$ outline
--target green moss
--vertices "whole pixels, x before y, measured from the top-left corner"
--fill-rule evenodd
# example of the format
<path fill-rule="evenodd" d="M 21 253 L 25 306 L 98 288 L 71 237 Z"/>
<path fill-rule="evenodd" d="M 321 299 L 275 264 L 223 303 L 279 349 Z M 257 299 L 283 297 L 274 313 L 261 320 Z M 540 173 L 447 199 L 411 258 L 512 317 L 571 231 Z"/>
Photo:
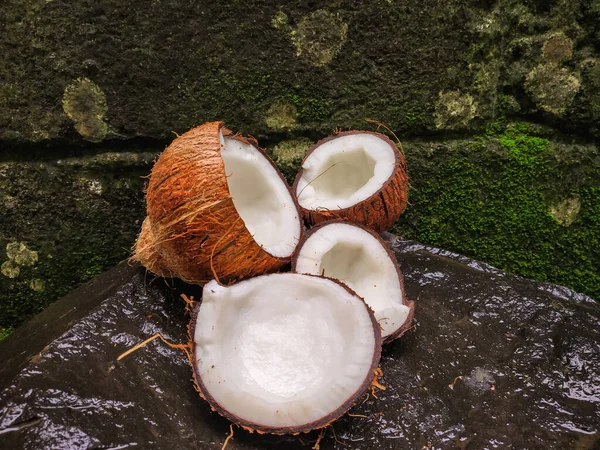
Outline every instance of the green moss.
<path fill-rule="evenodd" d="M 10 328 L 0 328 L 0 342 L 4 340 L 7 337 L 13 332 L 13 328 L 9 327 Z"/>
<path fill-rule="evenodd" d="M 600 255 L 597 251 L 600 246 L 600 189 L 597 178 L 590 175 L 599 168 L 588 167 L 589 161 L 580 161 L 578 170 L 586 172 L 576 182 L 566 181 L 565 166 L 558 162 L 557 149 L 546 139 L 534 135 L 531 127 L 527 123 L 505 128 L 499 135 L 492 135 L 473 141 L 460 141 L 437 147 L 431 156 L 408 150 L 407 157 L 413 185 L 410 195 L 411 207 L 396 225 L 395 231 L 405 236 L 425 243 L 450 249 L 487 262 L 499 268 L 531 278 L 565 285 L 600 299 Z M 551 214 L 552 207 L 565 198 L 579 198 L 579 211 L 562 224 Z M 569 160 L 570 170 L 575 170 L 575 162 Z"/>
<path fill-rule="evenodd" d="M 291 93 L 282 97 L 283 100 L 295 106 L 298 116 L 299 121 L 303 123 L 313 123 L 322 121 L 329 117 L 330 114 L 327 102 L 321 98 L 316 98 L 298 93 Z"/>
<path fill-rule="evenodd" d="M 147 175 L 154 153 L 142 154 L 105 153 L 86 157 L 65 159 L 47 163 L 5 163 L 0 169 L 0 190 L 5 189 L 8 200 L 0 200 L 0 216 L 6 218 L 0 224 L 0 328 L 16 327 L 73 289 L 128 257 L 144 214 L 143 189 L 143 176 Z"/>

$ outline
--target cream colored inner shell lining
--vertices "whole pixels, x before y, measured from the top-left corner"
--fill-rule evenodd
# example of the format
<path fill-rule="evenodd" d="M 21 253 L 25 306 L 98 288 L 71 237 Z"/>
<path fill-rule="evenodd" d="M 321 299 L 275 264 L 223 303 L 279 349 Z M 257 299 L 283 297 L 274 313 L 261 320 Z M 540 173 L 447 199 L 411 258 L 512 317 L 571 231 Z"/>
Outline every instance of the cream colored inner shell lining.
<path fill-rule="evenodd" d="M 373 310 L 382 329 L 383 338 L 391 334 L 404 324 L 409 314 L 409 308 L 404 305 L 400 281 L 394 263 L 379 241 L 367 232 L 355 226 L 339 223 L 335 223 L 324 226 L 313 233 L 302 246 L 296 262 L 296 272 L 302 273 L 317 274 L 338 279 L 346 284 L 365 300 Z"/>
<path fill-rule="evenodd" d="M 221 134 L 221 154 L 225 167 L 229 191 L 236 209 L 248 230 L 253 236 L 256 242 L 264 248 L 267 252 L 276 257 L 289 257 L 293 252 L 299 240 L 301 225 L 299 216 L 288 187 L 268 160 L 253 146 L 234 139 L 224 138 Z"/>
<path fill-rule="evenodd" d="M 269 426 L 297 426 L 317 420 L 333 412 L 351 397 L 370 376 L 369 372 L 373 359 L 376 332 L 365 304 L 338 284 L 326 279 L 297 274 L 273 274 L 253 278 L 228 287 L 219 286 L 214 280 L 205 286 L 194 338 L 196 345 L 196 362 L 204 384 L 212 396 L 223 408 L 245 420 Z"/>
<path fill-rule="evenodd" d="M 388 143 L 375 135 L 367 134 L 353 134 L 340 137 L 327 142 L 316 148 L 304 162 L 302 175 L 297 185 L 296 195 L 301 206 L 307 209 L 315 210 L 319 208 L 334 210 L 347 208 L 368 198 L 379 190 L 382 186 L 393 174 L 395 163 L 395 151 Z"/>

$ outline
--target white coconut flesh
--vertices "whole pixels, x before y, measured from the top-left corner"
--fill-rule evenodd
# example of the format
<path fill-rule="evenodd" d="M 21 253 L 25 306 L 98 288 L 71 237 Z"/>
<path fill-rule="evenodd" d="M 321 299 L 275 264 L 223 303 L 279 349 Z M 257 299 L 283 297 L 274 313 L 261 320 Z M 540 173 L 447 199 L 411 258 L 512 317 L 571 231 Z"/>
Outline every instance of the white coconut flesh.
<path fill-rule="evenodd" d="M 380 242 L 368 232 L 356 226 L 340 223 L 332 223 L 319 228 L 308 237 L 299 250 L 295 266 L 295 272 L 322 275 L 340 280 L 362 297 L 373 310 L 376 318 L 382 328 L 382 335 L 384 339 L 395 332 L 405 323 L 410 311 L 409 307 L 403 304 L 403 293 L 395 263 Z"/>
<path fill-rule="evenodd" d="M 252 145 L 238 140 L 224 137 L 220 133 L 221 145 L 221 156 L 224 163 L 229 191 L 236 209 L 248 230 L 258 244 L 271 255 L 277 257 L 289 257 L 296 247 L 301 233 L 301 222 L 295 205 L 288 187 L 279 175 L 273 166 L 259 150 Z"/>
<path fill-rule="evenodd" d="M 267 427 L 298 427 L 321 419 L 334 412 L 355 395 L 364 383 L 372 379 L 379 332 L 365 303 L 338 283 L 319 277 L 289 273 L 259 276 L 225 288 L 213 281 L 205 286 L 194 333 L 195 359 L 201 382 L 219 407 L 245 421 Z"/>
<path fill-rule="evenodd" d="M 380 190 L 393 174 L 396 159 L 395 150 L 390 144 L 375 135 L 364 133 L 354 133 L 333 139 L 315 148 L 305 160 L 302 165 L 302 174 L 296 186 L 296 194 L 299 204 L 306 209 L 313 210 L 319 209 L 336 210 L 348 208 L 368 198 Z"/>

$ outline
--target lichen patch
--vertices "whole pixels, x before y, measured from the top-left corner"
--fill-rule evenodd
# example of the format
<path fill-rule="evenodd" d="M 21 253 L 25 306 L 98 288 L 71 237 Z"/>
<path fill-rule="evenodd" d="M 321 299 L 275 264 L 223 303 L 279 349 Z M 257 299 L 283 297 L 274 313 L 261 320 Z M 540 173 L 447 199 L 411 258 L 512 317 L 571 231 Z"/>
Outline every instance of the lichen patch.
<path fill-rule="evenodd" d="M 23 242 L 11 242 L 6 245 L 6 254 L 9 259 L 19 266 L 31 266 L 35 265 L 38 261 L 38 253 L 34 251 L 29 249 Z"/>
<path fill-rule="evenodd" d="M 537 66 L 530 71 L 526 78 L 524 86 L 527 92 L 538 107 L 543 110 L 558 116 L 562 115 L 571 104 L 575 96 L 580 89 L 581 85 L 579 78 L 565 68 L 560 67 L 553 63 L 545 63 Z"/>
<path fill-rule="evenodd" d="M 302 18 L 295 29 L 291 30 L 290 37 L 293 43 L 296 47 L 296 55 L 304 58 L 311 64 L 315 66 L 324 66 L 330 63 L 339 52 L 347 38 L 348 26 L 339 16 L 322 9 L 314 12 Z"/>
<path fill-rule="evenodd" d="M 307 151 L 314 143 L 314 142 L 306 138 L 300 138 L 296 139 L 290 139 L 281 142 L 274 147 L 272 153 L 275 162 L 287 179 L 288 183 L 292 184 L 295 177 L 300 167 L 302 161 Z"/>
<path fill-rule="evenodd" d="M 435 124 L 437 128 L 451 130 L 465 128 L 474 117 L 477 110 L 477 104 L 473 97 L 469 94 L 464 94 L 460 91 L 449 91 L 445 92 L 440 92 L 438 100 L 435 106 Z"/>
<path fill-rule="evenodd" d="M 108 109 L 105 95 L 98 85 L 87 78 L 79 78 L 65 88 L 62 102 L 64 111 L 67 115 L 74 123 L 74 127 L 83 138 L 92 142 L 100 142 L 105 138 L 108 131 L 108 127 L 104 119 Z"/>
<path fill-rule="evenodd" d="M 282 11 L 278 11 L 273 17 L 271 21 L 271 25 L 276 29 L 284 29 L 288 27 L 288 16 Z"/>
<path fill-rule="evenodd" d="M 32 279 L 29 284 L 29 286 L 33 291 L 38 292 L 43 292 L 45 289 L 45 284 L 43 280 L 38 278 L 34 279 Z"/>
<path fill-rule="evenodd" d="M 579 197 L 574 197 L 572 198 L 568 198 L 555 205 L 550 208 L 550 212 L 555 219 L 561 224 L 568 227 L 575 221 L 579 214 L 581 209 L 581 203 Z"/>
<path fill-rule="evenodd" d="M 550 62 L 560 63 L 561 62 L 571 60 L 573 53 L 573 41 L 563 34 L 559 33 L 549 37 L 542 47 L 542 53 L 545 59 Z"/>
<path fill-rule="evenodd" d="M 10 260 L 7 261 L 6 261 L 0 266 L 0 270 L 3 275 L 9 278 L 16 278 L 19 276 L 20 272 L 20 267 L 14 261 Z"/>
<path fill-rule="evenodd" d="M 277 101 L 272 104 L 267 112 L 266 120 L 265 120 L 268 127 L 276 130 L 286 130 L 296 128 L 298 112 L 295 106 L 287 102 L 281 101 Z"/>

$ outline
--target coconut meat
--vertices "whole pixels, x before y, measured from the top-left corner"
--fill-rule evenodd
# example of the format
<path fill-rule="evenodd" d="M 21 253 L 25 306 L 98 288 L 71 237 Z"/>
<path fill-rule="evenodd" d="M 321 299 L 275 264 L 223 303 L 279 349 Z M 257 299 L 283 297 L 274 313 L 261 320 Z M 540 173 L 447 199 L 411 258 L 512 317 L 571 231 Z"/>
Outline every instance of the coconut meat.
<path fill-rule="evenodd" d="M 352 397 L 371 376 L 376 344 L 375 328 L 367 308 L 362 300 L 337 283 L 324 278 L 290 273 L 259 276 L 225 288 L 213 281 L 204 287 L 202 301 L 196 321 L 194 336 L 197 371 L 206 390 L 220 408 L 246 421 L 268 427 L 296 427 L 316 421 L 334 412 Z"/>
<path fill-rule="evenodd" d="M 363 298 L 372 309 L 382 329 L 382 335 L 384 339 L 403 325 L 410 312 L 409 307 L 403 304 L 403 294 L 397 270 L 387 251 L 376 238 L 366 231 L 356 226 L 340 223 L 332 223 L 316 230 L 306 240 L 299 251 L 294 270 L 300 273 L 317 274 L 338 279 L 347 285 Z"/>
<path fill-rule="evenodd" d="M 251 144 L 220 135 L 221 143 L 221 154 L 225 167 L 229 191 L 236 209 L 248 230 L 253 236 L 256 242 L 264 248 L 271 255 L 277 257 L 289 257 L 296 247 L 301 233 L 301 224 L 297 210 L 288 187 L 275 168 L 259 150 Z"/>
<path fill-rule="evenodd" d="M 337 210 L 347 208 L 368 198 L 382 188 L 383 184 L 387 182 L 393 174 L 396 159 L 395 150 L 389 143 L 374 135 L 366 133 L 357 133 L 338 137 L 316 147 L 305 160 L 302 165 L 302 174 L 297 184 L 296 193 L 300 206 L 312 210 L 318 209 Z"/>

